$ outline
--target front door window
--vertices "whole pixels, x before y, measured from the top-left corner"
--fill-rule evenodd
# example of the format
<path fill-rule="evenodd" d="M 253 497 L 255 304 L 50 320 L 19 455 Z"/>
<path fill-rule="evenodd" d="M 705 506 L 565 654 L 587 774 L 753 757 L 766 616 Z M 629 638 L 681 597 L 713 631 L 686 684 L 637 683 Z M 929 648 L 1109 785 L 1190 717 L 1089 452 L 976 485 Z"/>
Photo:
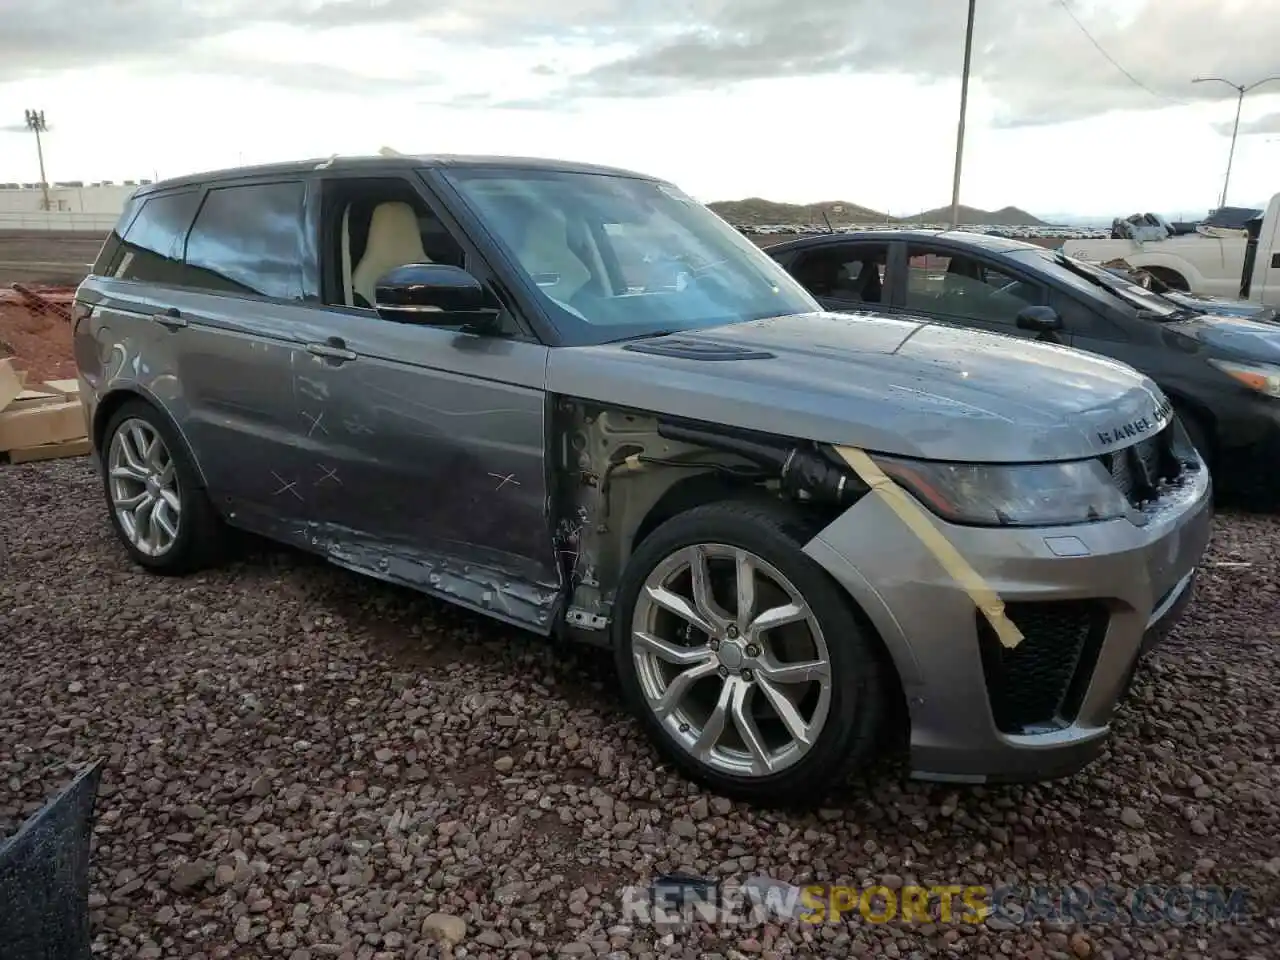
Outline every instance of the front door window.
<path fill-rule="evenodd" d="M 1025 307 L 1043 303 L 1043 292 L 1039 286 L 1019 279 L 970 255 L 913 245 L 908 251 L 909 258 L 905 306 L 910 310 L 951 318 L 1004 326 L 1016 330 L 1016 318 Z"/>

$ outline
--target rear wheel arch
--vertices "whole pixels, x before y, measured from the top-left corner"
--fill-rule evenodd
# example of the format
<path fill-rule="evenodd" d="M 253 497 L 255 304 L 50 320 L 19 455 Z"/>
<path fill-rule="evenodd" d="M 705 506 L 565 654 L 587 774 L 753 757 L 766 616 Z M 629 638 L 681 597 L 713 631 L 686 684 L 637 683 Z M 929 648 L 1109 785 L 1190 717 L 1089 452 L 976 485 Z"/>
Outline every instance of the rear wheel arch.
<path fill-rule="evenodd" d="M 1176 291 L 1189 292 L 1191 288 L 1189 280 L 1183 273 L 1171 267 L 1154 265 L 1137 268 L 1154 277 Z"/>
<path fill-rule="evenodd" d="M 207 486 L 204 473 L 201 464 L 175 419 L 162 402 L 152 395 L 140 389 L 129 387 L 114 390 L 105 395 L 98 401 L 94 414 L 92 429 L 93 448 L 101 453 L 106 439 L 105 434 L 113 416 L 121 407 L 133 401 L 140 401 L 146 404 L 167 420 L 182 447 L 182 451 L 195 470 L 199 483 L 203 487 Z"/>

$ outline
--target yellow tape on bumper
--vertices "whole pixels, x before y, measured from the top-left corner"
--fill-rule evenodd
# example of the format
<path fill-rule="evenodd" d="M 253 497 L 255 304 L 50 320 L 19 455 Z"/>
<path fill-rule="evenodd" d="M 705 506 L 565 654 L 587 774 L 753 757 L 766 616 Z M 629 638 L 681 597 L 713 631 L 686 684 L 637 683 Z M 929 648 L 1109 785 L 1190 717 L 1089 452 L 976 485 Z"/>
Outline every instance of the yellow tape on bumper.
<path fill-rule="evenodd" d="M 866 453 L 857 448 L 837 446 L 836 451 L 859 477 L 910 529 L 946 571 L 966 592 L 989 623 L 1004 647 L 1013 649 L 1024 639 L 1021 631 L 1006 615 L 1003 602 L 949 540 L 944 537 L 924 513 L 921 507 L 882 471 Z"/>

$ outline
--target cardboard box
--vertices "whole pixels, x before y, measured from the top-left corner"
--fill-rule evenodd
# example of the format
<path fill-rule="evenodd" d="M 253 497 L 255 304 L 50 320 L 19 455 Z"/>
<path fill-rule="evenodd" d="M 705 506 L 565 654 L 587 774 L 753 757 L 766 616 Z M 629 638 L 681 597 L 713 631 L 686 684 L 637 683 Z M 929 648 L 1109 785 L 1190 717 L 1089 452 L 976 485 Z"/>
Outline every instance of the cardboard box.
<path fill-rule="evenodd" d="M 79 401 L 70 401 L 8 410 L 0 413 L 0 451 L 7 452 L 20 449 L 85 438 L 88 434 L 83 407 Z"/>
<path fill-rule="evenodd" d="M 90 451 L 91 447 L 90 441 L 86 438 L 81 439 L 47 444 L 9 451 L 7 455 L 10 463 L 15 464 L 61 458 L 87 455 Z"/>
<path fill-rule="evenodd" d="M 14 369 L 10 360 L 6 359 L 0 359 L 0 411 L 2 411 L 23 392 L 26 377 Z"/>
<path fill-rule="evenodd" d="M 80 382 L 77 378 L 46 381 L 41 385 L 43 390 L 52 392 L 63 396 L 69 399 L 78 399 L 80 395 Z"/>
<path fill-rule="evenodd" d="M 29 390 L 25 390 L 4 409 L 8 412 L 20 409 L 27 409 L 33 407 L 67 402 L 67 398 L 60 394 Z"/>

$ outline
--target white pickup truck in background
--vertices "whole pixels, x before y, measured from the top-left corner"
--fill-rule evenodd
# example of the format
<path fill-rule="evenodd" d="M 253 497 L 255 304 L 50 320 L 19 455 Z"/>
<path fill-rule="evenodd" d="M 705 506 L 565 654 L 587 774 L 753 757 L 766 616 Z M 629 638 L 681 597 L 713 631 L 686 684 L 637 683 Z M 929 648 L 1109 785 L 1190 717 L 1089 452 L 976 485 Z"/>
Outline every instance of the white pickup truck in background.
<path fill-rule="evenodd" d="M 1175 290 L 1210 296 L 1246 299 L 1268 306 L 1280 306 L 1280 194 L 1273 196 L 1263 214 L 1246 222 L 1242 230 L 1201 225 L 1195 232 L 1170 236 L 1167 231 L 1148 229 L 1136 232 L 1152 235 L 1150 239 L 1087 239 L 1066 241 L 1062 248 L 1064 254 L 1082 260 L 1098 263 L 1122 261 L 1135 270 L 1145 271 Z"/>

